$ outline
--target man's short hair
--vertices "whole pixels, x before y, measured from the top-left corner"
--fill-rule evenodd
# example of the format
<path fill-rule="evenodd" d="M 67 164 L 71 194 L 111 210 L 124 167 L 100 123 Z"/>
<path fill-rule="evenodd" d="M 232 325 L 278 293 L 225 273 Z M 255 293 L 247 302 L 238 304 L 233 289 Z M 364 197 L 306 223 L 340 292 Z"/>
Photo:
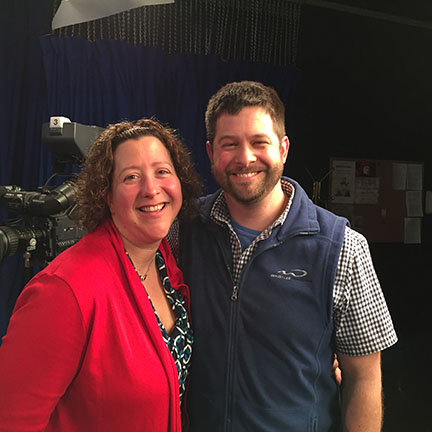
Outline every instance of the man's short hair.
<path fill-rule="evenodd" d="M 219 117 L 223 114 L 236 115 L 245 107 L 256 106 L 262 107 L 272 118 L 274 130 L 280 141 L 286 135 L 285 128 L 285 109 L 283 104 L 275 90 L 261 83 L 252 81 L 242 81 L 229 83 L 225 85 L 214 94 L 209 100 L 205 116 L 205 120 L 207 135 L 207 139 L 212 145 L 216 134 L 216 124 Z"/>

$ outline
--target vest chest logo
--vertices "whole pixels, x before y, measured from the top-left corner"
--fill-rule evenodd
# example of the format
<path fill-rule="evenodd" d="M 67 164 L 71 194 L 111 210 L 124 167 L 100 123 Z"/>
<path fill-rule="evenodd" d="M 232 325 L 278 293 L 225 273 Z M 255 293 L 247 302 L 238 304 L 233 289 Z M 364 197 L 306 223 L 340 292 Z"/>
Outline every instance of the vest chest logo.
<path fill-rule="evenodd" d="M 305 277 L 309 273 L 305 270 L 301 269 L 283 270 L 279 270 L 276 274 L 274 273 L 270 274 L 270 277 L 275 278 L 287 280 L 290 280 L 294 278 L 297 279 Z"/>

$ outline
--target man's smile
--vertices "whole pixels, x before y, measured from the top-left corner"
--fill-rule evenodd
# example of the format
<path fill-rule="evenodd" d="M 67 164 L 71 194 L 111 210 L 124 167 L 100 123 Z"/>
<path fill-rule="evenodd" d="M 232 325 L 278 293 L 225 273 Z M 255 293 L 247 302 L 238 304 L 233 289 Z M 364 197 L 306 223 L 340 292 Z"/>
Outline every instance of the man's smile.
<path fill-rule="evenodd" d="M 260 172 L 258 171 L 253 171 L 255 172 L 240 173 L 236 173 L 232 174 L 234 175 L 241 178 L 249 178 L 254 176 L 258 174 Z"/>

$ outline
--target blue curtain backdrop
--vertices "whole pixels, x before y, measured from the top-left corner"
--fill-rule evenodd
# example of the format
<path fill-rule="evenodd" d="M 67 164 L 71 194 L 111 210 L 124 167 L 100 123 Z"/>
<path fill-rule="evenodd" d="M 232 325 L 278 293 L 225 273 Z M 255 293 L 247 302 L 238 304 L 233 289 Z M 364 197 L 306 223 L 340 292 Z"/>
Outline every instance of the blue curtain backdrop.
<path fill-rule="evenodd" d="M 17 56 L 16 64 L 0 76 L 0 84 L 4 90 L 5 99 L 0 104 L 2 112 L 0 152 L 1 158 L 1 185 L 16 184 L 27 190 L 33 190 L 39 185 L 43 184 L 50 174 L 50 156 L 40 143 L 41 124 L 48 121 L 50 116 L 65 116 L 76 122 L 101 126 L 126 119 L 132 120 L 152 116 L 178 130 L 192 154 L 199 172 L 209 192 L 217 188 L 210 174 L 210 167 L 205 150 L 204 112 L 209 97 L 226 82 L 247 79 L 260 81 L 275 88 L 286 105 L 288 130 L 291 123 L 295 90 L 299 75 L 298 70 L 293 67 L 279 66 L 255 62 L 235 61 L 226 62 L 217 57 L 188 54 L 167 54 L 157 48 L 151 48 L 119 41 L 102 40 L 91 42 L 76 38 L 61 38 L 49 35 L 40 37 L 38 41 L 32 36 L 43 33 L 42 26 L 30 31 L 31 36 L 22 42 L 24 51 Z M 15 256 L 4 260 L 1 267 L 0 331 L 4 333 L 12 309 L 23 282 L 23 259 Z M 10 52 L 14 42 L 10 35 Z M 3 214 L 0 225 L 4 225 Z"/>
<path fill-rule="evenodd" d="M 63 115 L 76 122 L 101 126 L 126 119 L 133 120 L 143 117 L 155 116 L 159 120 L 177 129 L 192 153 L 198 170 L 210 190 L 215 188 L 205 150 L 204 112 L 209 97 L 226 82 L 247 79 L 256 80 L 272 86 L 278 91 L 287 108 L 287 122 L 290 123 L 298 72 L 294 67 L 278 67 L 270 64 L 242 61 L 225 62 L 217 57 L 189 54 L 174 55 L 165 53 L 160 49 L 131 44 L 126 42 L 101 40 L 91 42 L 76 38 L 62 38 L 48 36 L 40 38 L 47 83 L 46 122 L 51 115 Z"/>
<path fill-rule="evenodd" d="M 23 189 L 32 190 L 41 182 L 48 171 L 49 158 L 40 143 L 40 131 L 45 105 L 45 80 L 39 36 L 49 32 L 52 12 L 52 0 L 15 0 L 0 2 L 0 175 L 0 185 L 20 185 Z M 24 281 L 23 260 L 19 255 L 4 259 L 0 264 L 0 334 L 4 334 L 10 313 Z M 0 203 L 0 226 L 7 223 L 7 214 Z"/>

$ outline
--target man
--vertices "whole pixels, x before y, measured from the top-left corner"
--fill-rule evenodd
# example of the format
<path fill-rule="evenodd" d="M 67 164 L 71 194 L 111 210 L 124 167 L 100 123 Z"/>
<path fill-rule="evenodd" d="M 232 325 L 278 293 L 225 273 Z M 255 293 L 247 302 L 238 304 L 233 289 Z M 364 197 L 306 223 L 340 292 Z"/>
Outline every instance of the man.
<path fill-rule="evenodd" d="M 249 432 L 266 431 L 304 432 L 309 431 L 380 431 L 382 415 L 380 351 L 394 344 L 397 340 L 384 298 L 375 273 L 365 237 L 347 227 L 347 221 L 313 204 L 298 183 L 288 178 L 281 177 L 289 148 L 289 141 L 285 133 L 283 104 L 274 90 L 259 83 L 245 81 L 225 85 L 210 100 L 206 111 L 207 147 L 213 174 L 222 190 L 203 199 L 201 216 L 191 224 L 180 227 L 180 262 L 191 291 L 192 319 L 195 335 L 194 356 L 187 402 L 192 431 L 206 432 L 217 431 Z M 337 384 L 331 366 L 336 351 L 344 379 L 340 390 Z"/>

